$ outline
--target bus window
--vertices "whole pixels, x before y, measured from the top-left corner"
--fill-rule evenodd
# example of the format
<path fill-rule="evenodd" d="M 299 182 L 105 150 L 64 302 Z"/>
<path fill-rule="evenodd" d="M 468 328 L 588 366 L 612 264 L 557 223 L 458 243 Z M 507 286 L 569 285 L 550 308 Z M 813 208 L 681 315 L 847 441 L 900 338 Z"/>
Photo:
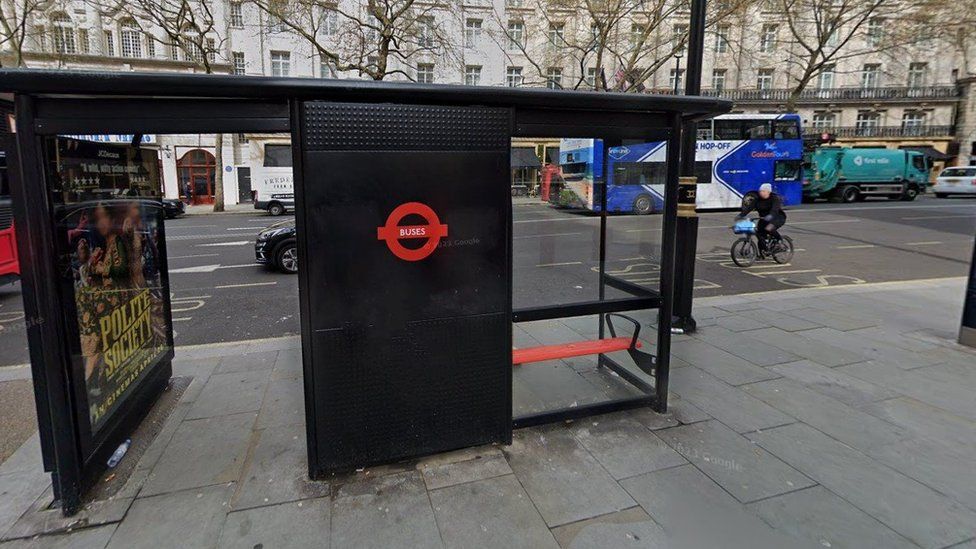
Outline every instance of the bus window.
<path fill-rule="evenodd" d="M 581 175 L 585 175 L 587 167 L 587 162 L 571 162 L 561 165 L 561 170 L 564 176 Z"/>
<path fill-rule="evenodd" d="M 716 119 L 714 122 L 714 139 L 719 140 L 738 140 L 742 139 L 742 125 L 741 120 L 735 119 Z"/>
<path fill-rule="evenodd" d="M 706 120 L 697 122 L 697 140 L 713 140 L 712 124 L 712 120 Z"/>
<path fill-rule="evenodd" d="M 292 147 L 288 144 L 266 144 L 265 148 L 264 160 L 263 167 L 292 167 Z"/>
<path fill-rule="evenodd" d="M 656 162 L 616 162 L 614 165 L 614 174 L 613 185 L 647 185 L 662 184 L 665 182 L 666 170 L 664 163 Z"/>
<path fill-rule="evenodd" d="M 779 181 L 794 181 L 799 180 L 803 163 L 799 160 L 777 160 L 774 164 L 774 180 Z"/>
<path fill-rule="evenodd" d="M 774 128 L 774 139 L 799 139 L 799 134 L 798 121 L 791 119 L 787 119 L 783 120 L 776 120 L 773 122 Z"/>
<path fill-rule="evenodd" d="M 713 161 L 695 161 L 695 175 L 699 184 L 706 184 L 712 182 Z"/>
<path fill-rule="evenodd" d="M 747 121 L 742 121 L 743 125 L 743 139 L 767 139 L 771 138 L 769 120 L 761 120 Z"/>

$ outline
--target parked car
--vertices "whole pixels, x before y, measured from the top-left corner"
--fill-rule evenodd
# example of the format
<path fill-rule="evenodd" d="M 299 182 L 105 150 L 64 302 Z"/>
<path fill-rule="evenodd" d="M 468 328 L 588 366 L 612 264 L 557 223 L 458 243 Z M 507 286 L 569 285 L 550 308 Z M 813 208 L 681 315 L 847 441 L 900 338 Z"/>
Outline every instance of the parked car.
<path fill-rule="evenodd" d="M 932 188 L 936 197 L 941 198 L 945 198 L 952 194 L 976 194 L 976 166 L 958 166 L 956 167 L 946 167 L 938 176 L 936 182 Z"/>
<path fill-rule="evenodd" d="M 268 265 L 284 273 L 293 274 L 298 273 L 297 236 L 295 220 L 291 219 L 274 224 L 262 230 L 257 236 L 255 247 L 256 262 Z"/>
<path fill-rule="evenodd" d="M 181 200 L 177 199 L 163 198 L 162 203 L 166 219 L 170 219 L 178 217 L 185 213 L 185 205 Z"/>

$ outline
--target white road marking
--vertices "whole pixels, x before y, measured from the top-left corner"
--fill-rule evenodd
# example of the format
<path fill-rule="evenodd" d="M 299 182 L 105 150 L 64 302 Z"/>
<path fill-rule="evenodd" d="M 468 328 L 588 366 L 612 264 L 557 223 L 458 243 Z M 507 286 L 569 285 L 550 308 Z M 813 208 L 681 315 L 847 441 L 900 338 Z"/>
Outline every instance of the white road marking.
<path fill-rule="evenodd" d="M 237 246 L 241 245 L 252 244 L 252 241 L 235 241 L 231 242 L 225 242 L 205 244 L 200 244 L 194 245 L 197 247 L 205 247 L 228 246 Z"/>
<path fill-rule="evenodd" d="M 199 273 L 211 273 L 217 270 L 221 266 L 218 264 L 211 265 L 206 265 L 196 266 L 174 269 L 170 269 L 168 273 L 172 274 Z"/>
<path fill-rule="evenodd" d="M 860 245 L 845 245 L 837 246 L 836 249 L 857 249 L 874 248 L 878 246 L 871 244 L 862 244 Z"/>
<path fill-rule="evenodd" d="M 976 214 L 963 214 L 959 215 L 951 215 L 929 216 L 924 216 L 902 217 L 901 220 L 922 220 L 937 219 L 960 218 L 969 218 L 976 217 Z"/>
<path fill-rule="evenodd" d="M 919 242 L 907 242 L 906 245 L 911 246 L 917 246 L 936 245 L 943 244 L 943 242 L 939 241 L 921 241 Z"/>
<path fill-rule="evenodd" d="M 191 258 L 210 257 L 215 257 L 220 255 L 215 253 L 216 254 L 200 254 L 180 256 L 170 256 L 167 258 L 171 260 L 178 259 L 187 259 Z"/>
<path fill-rule="evenodd" d="M 177 229 L 192 229 L 205 228 L 218 227 L 218 225 L 182 225 L 176 226 L 172 225 L 168 225 L 166 228 L 167 231 Z"/>
<path fill-rule="evenodd" d="M 235 227 L 225 229 L 228 231 L 254 230 L 261 230 L 267 228 L 266 226 L 255 226 L 253 227 Z"/>
<path fill-rule="evenodd" d="M 192 320 L 192 317 L 181 317 L 179 318 L 172 318 L 172 321 L 175 322 L 188 321 Z"/>
<path fill-rule="evenodd" d="M 218 289 L 239 288 L 244 287 L 269 286 L 278 284 L 277 282 L 264 282 L 260 283 L 247 283 L 243 284 L 221 285 L 216 286 L 213 288 Z"/>
<path fill-rule="evenodd" d="M 579 265 L 583 263 L 580 261 L 576 261 L 572 262 L 553 263 L 543 264 L 537 264 L 536 267 L 551 267 L 558 266 Z"/>
<path fill-rule="evenodd" d="M 767 275 L 799 274 L 804 273 L 823 272 L 821 269 L 807 269 L 805 270 L 779 271 L 769 271 L 761 272 L 749 271 L 743 270 L 744 273 L 758 277 L 764 277 Z"/>

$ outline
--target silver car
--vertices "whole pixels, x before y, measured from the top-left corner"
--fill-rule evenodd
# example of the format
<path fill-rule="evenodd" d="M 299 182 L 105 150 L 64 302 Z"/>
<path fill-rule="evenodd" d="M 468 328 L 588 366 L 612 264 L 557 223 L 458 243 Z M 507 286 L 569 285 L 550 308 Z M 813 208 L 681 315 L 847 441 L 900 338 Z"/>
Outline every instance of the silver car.
<path fill-rule="evenodd" d="M 936 197 L 943 198 L 953 194 L 976 194 L 976 166 L 958 166 L 945 168 L 938 176 L 936 182 L 932 188 Z"/>

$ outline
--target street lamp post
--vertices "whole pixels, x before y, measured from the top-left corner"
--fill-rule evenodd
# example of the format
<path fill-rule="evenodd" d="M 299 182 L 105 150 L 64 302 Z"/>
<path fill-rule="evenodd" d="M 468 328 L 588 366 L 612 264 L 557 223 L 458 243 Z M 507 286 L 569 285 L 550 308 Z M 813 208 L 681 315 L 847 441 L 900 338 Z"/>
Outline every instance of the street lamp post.
<path fill-rule="evenodd" d="M 680 65 L 682 54 L 679 52 L 675 54 L 675 60 L 676 62 L 674 72 L 674 79 L 673 94 L 676 95 L 680 94 L 681 76 L 681 72 Z"/>

